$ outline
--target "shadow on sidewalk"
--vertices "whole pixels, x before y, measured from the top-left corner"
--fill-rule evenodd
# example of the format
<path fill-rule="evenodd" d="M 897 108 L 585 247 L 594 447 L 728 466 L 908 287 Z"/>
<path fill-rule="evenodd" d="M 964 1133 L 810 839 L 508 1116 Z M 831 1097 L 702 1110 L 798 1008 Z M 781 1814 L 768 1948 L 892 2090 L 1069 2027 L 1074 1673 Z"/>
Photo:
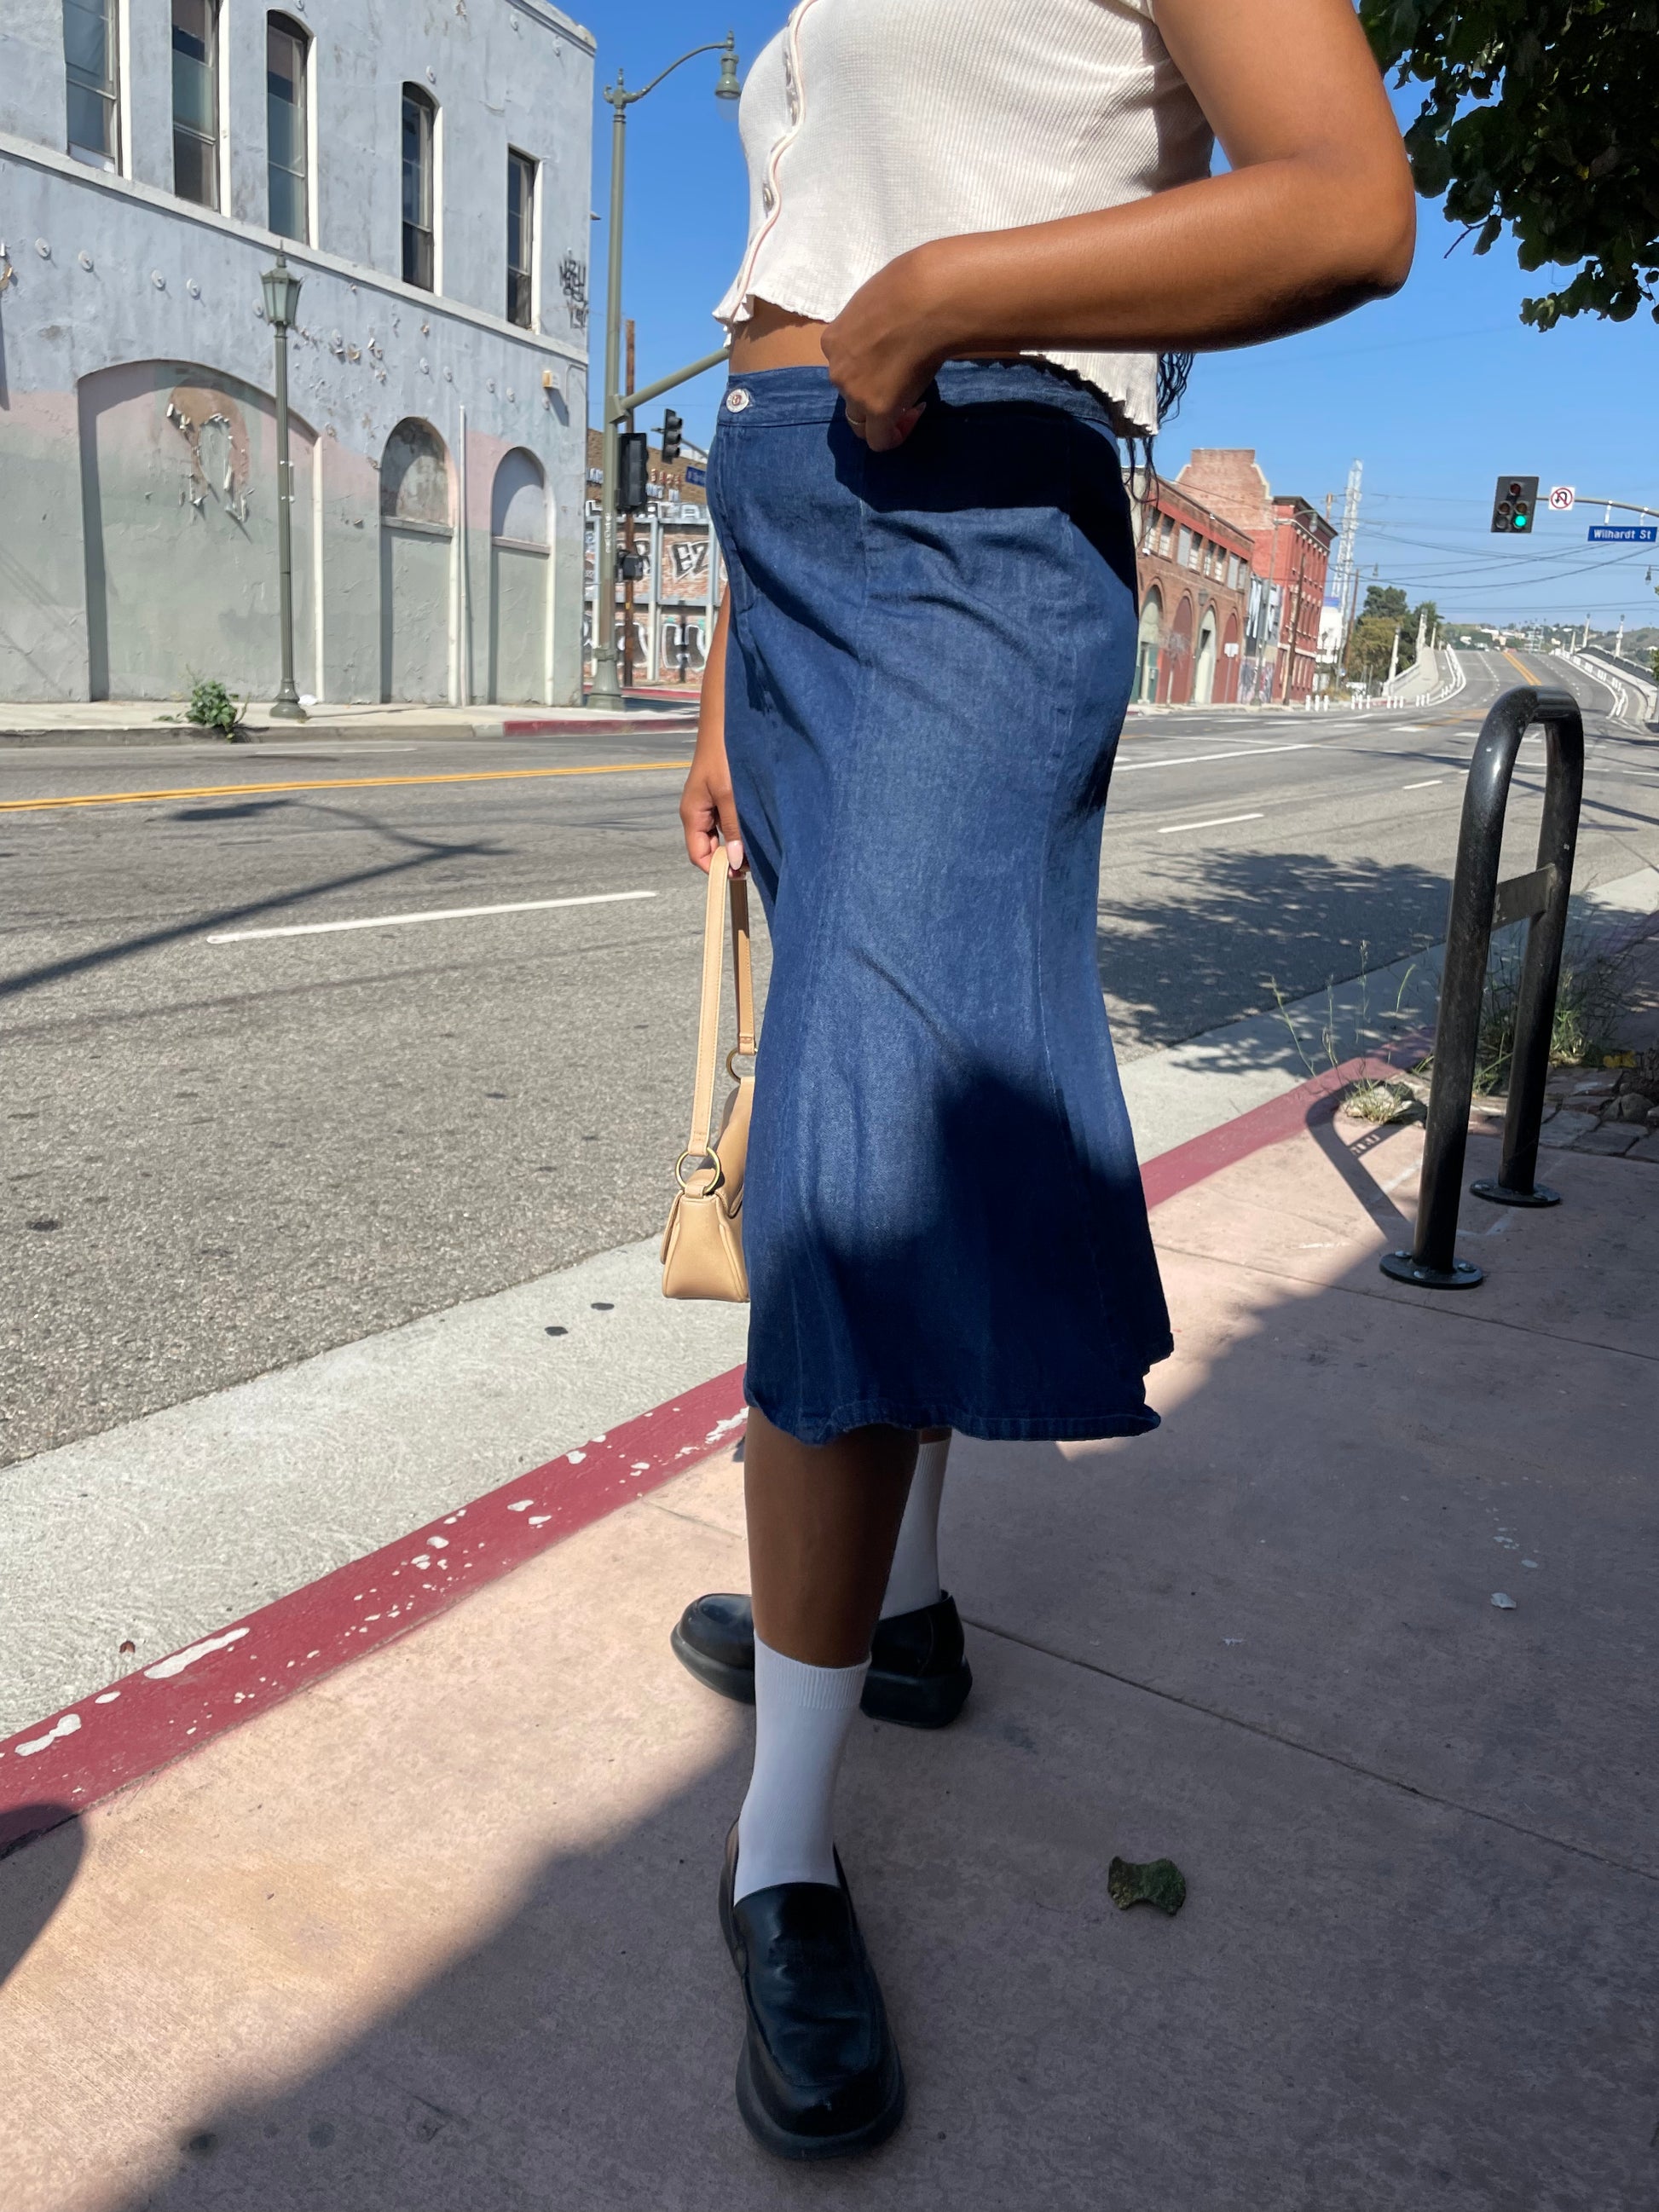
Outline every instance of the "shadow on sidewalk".
<path fill-rule="evenodd" d="M 947 1567 L 971 1618 L 977 1690 L 961 1723 L 937 1737 L 861 1726 L 849 1753 L 842 1820 L 849 1867 L 907 2056 L 909 2122 L 875 2159 L 840 2169 L 780 2168 L 747 2142 L 731 2107 L 740 2014 L 712 1910 L 720 1838 L 743 1789 L 742 1717 L 690 1783 L 594 1781 L 594 1732 L 623 1747 L 647 1708 L 680 1746 L 708 1733 L 710 1710 L 660 1649 L 688 1571 L 685 1533 L 732 1526 L 708 1472 L 610 1523 L 608 1572 L 632 1578 L 628 1629 L 595 1656 L 590 1553 L 577 1539 L 510 1578 L 549 1635 L 532 1662 L 491 1620 L 488 1591 L 404 1648 L 428 1674 L 486 1650 L 475 1721 L 499 1746 L 545 1745 L 548 1800 L 597 1787 L 590 1811 L 649 1801 L 593 1846 L 532 1857 L 488 1933 L 417 1931 L 455 1955 L 408 1996 L 326 1981 L 349 1868 L 323 1881 L 304 1970 L 322 1995 L 268 2056 L 239 2049 L 234 2067 L 289 2078 L 268 2100 L 228 2102 L 179 2136 L 173 2170 L 115 2198 L 129 2212 L 608 2212 L 608 2207 L 1121 2207 L 1130 2212 L 1633 2207 L 1648 2200 L 1651 2117 L 1640 2026 L 1659 1966 L 1654 1794 L 1641 1650 L 1648 1641 L 1650 1487 L 1638 1461 L 1654 1364 L 1612 1308 L 1559 1303 L 1639 1262 L 1634 1165 L 1564 1159 L 1571 1206 L 1498 1234 L 1486 1291 L 1437 1300 L 1387 1285 L 1375 1265 L 1418 1134 L 1320 1146 L 1289 1146 L 1164 1205 L 1157 1218 L 1182 1349 L 1158 1377 L 1165 1429 L 1131 1444 L 959 1445 L 948 1500 Z M 285 1778 L 286 1822 L 325 1863 L 338 1778 L 389 1794 L 384 1822 L 429 1824 L 435 1860 L 507 1863 L 500 1831 L 524 1805 L 460 1782 L 438 1802 L 398 1781 L 408 1722 L 374 1744 L 374 1784 L 359 1764 L 374 1660 L 330 1704 L 313 1694 L 256 1728 L 321 1732 L 326 1753 Z M 1175 1856 L 1192 1885 L 1180 1918 L 1115 1912 L 1104 1893 L 1113 1854 Z M 1603 1264 L 1575 1279 L 1567 1261 L 1589 1238 Z M 1516 1610 L 1494 1609 L 1492 1589 L 1520 1584 Z"/>
<path fill-rule="evenodd" d="M 0 1881 L 0 1986 L 3 1984 L 26 1957 L 72 1887 L 84 1852 L 84 1833 L 80 1819 L 67 1807 L 55 1802 L 21 1806 L 0 1823 L 0 1862 L 15 1855 L 17 1862 Z M 17 1839 L 33 1841 L 27 1851 Z"/>

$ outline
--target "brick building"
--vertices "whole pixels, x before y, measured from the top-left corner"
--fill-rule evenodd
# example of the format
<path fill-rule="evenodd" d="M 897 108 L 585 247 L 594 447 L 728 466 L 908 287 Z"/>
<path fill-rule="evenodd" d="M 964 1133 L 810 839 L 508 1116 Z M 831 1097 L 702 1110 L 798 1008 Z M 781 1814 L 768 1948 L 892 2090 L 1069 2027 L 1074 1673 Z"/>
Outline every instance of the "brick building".
<path fill-rule="evenodd" d="M 1299 495 L 1273 495 L 1252 449 L 1199 449 L 1176 479 L 1178 490 L 1226 518 L 1249 539 L 1253 571 L 1238 696 L 1246 699 L 1302 705 L 1311 696 L 1315 682 L 1320 617 L 1335 528 Z"/>
<path fill-rule="evenodd" d="M 1229 702 L 1237 700 L 1253 548 L 1249 534 L 1177 487 L 1153 477 L 1135 508 L 1140 613 L 1133 700 L 1145 703 Z"/>
<path fill-rule="evenodd" d="M 1334 526 L 1304 499 L 1295 495 L 1276 495 L 1270 579 L 1280 594 L 1280 615 L 1269 697 L 1299 705 L 1312 696 L 1316 676 L 1319 632 L 1330 551 L 1337 534 Z"/>

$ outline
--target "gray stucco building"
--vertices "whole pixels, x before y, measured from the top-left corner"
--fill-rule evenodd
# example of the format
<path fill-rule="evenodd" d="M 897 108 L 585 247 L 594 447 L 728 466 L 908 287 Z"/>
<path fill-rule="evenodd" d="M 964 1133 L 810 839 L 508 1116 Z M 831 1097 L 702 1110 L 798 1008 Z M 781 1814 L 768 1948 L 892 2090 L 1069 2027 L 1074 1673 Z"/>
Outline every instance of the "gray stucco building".
<path fill-rule="evenodd" d="M 305 283 L 289 343 L 298 687 L 321 700 L 568 701 L 580 686 L 592 36 L 541 0 L 7 0 L 0 13 L 0 697 L 15 700 L 174 696 L 198 676 L 268 697 L 278 674 L 272 344 L 258 278 L 280 245 Z"/>

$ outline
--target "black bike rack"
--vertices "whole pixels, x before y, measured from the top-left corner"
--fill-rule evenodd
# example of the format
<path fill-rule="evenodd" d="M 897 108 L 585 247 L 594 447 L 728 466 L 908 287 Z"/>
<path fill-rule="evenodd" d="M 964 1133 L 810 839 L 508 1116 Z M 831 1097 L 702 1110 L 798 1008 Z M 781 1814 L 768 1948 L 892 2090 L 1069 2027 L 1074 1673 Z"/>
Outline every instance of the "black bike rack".
<path fill-rule="evenodd" d="M 1414 1246 L 1382 1257 L 1382 1272 L 1396 1280 L 1431 1288 L 1474 1287 L 1485 1272 L 1454 1253 L 1492 930 L 1530 918 L 1522 965 L 1500 1167 L 1497 1178 L 1473 1182 L 1471 1194 L 1492 1202 L 1525 1206 L 1554 1206 L 1559 1195 L 1534 1181 L 1553 1016 L 1566 924 L 1583 775 L 1583 729 L 1577 703 L 1564 691 L 1516 686 L 1494 701 L 1477 740 L 1465 792 L 1441 986 Z M 1536 867 L 1527 875 L 1498 882 L 1504 824 L 1511 776 L 1522 738 L 1535 722 L 1544 726 L 1547 761 L 1546 788 Z"/>

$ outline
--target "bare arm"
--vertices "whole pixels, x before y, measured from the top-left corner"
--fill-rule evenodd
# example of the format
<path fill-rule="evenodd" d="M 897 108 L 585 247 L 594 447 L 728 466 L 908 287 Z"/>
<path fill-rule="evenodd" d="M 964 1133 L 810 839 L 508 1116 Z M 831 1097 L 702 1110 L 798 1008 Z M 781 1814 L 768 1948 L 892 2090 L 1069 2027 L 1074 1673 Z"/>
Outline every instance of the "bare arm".
<path fill-rule="evenodd" d="M 707 873 L 716 848 L 724 841 L 732 869 L 742 869 L 744 856 L 725 748 L 725 684 L 730 603 L 730 592 L 722 598 L 705 663 L 699 709 L 698 732 L 693 758 L 679 807 L 688 854 L 694 864 Z"/>
<path fill-rule="evenodd" d="M 1201 350 L 1246 344 L 1306 328 L 1399 287 L 1411 266 L 1415 200 L 1399 133 L 1375 64 L 1348 0 L 1156 0 L 1158 30 L 1225 150 L 1231 171 L 1109 210 L 1032 226 L 937 240 L 900 257 L 866 283 L 823 333 L 823 352 L 854 421 L 878 450 L 899 442 L 915 419 L 911 410 L 941 362 L 955 356 L 1018 352 L 1036 345 L 1113 351 Z"/>

